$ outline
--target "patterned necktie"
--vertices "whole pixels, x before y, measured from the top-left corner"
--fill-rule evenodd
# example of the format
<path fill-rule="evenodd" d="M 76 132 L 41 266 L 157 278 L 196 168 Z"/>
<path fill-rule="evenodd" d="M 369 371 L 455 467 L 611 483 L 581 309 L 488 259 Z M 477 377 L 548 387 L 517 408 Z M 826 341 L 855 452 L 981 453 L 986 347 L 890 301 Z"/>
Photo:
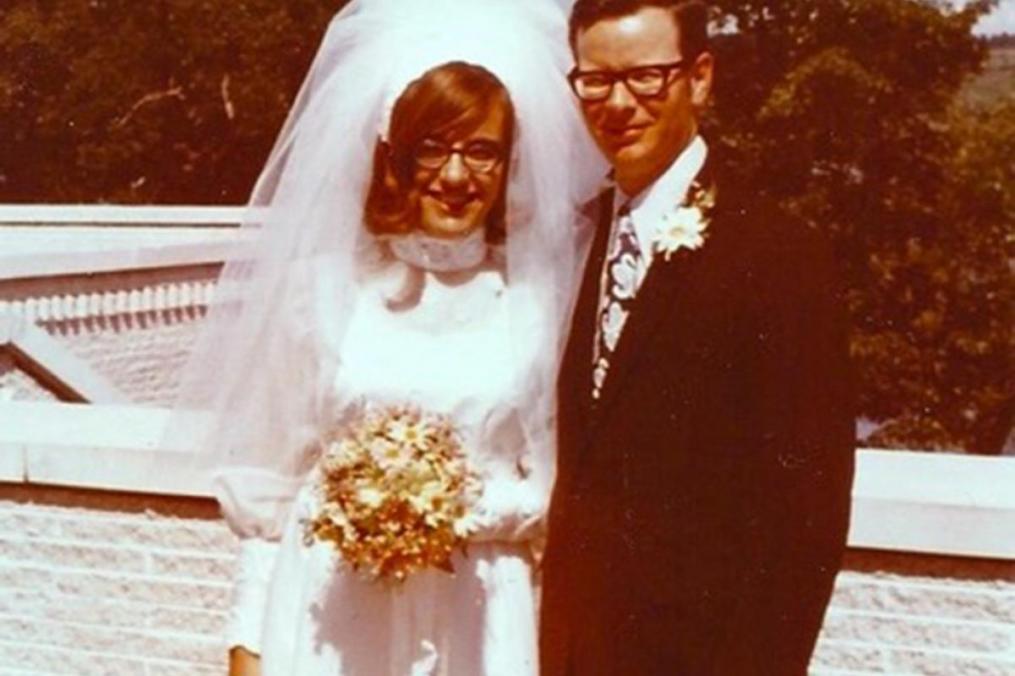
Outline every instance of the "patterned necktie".
<path fill-rule="evenodd" d="M 601 283 L 602 290 L 597 318 L 593 360 L 592 399 L 599 400 L 608 373 L 611 357 L 617 345 L 635 295 L 645 270 L 645 266 L 629 207 L 625 205 L 618 212 L 615 236 L 608 253 Z"/>

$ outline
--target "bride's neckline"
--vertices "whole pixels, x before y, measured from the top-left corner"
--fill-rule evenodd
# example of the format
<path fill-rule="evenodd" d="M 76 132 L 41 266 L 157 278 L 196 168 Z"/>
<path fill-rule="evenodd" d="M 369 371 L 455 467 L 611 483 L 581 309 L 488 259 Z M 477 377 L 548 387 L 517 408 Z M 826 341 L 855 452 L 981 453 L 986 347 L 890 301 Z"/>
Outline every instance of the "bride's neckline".
<path fill-rule="evenodd" d="M 378 293 L 388 311 L 399 313 L 442 307 L 457 314 L 477 315 L 485 313 L 482 308 L 505 290 L 506 284 L 503 272 L 494 262 L 486 259 L 480 264 L 467 269 L 442 272 L 419 268 L 399 259 L 389 259 L 388 263 L 371 275 L 366 284 Z"/>
<path fill-rule="evenodd" d="M 432 236 L 418 231 L 386 238 L 387 245 L 393 256 L 410 266 L 434 273 L 446 273 L 465 272 L 477 268 L 487 259 L 488 249 L 484 229 L 479 228 L 461 238 L 444 238 Z"/>
<path fill-rule="evenodd" d="M 387 259 L 371 276 L 375 280 L 370 285 L 378 289 L 388 310 L 397 313 L 416 310 L 426 306 L 441 305 L 453 300 L 453 304 L 484 303 L 503 290 L 505 283 L 502 267 L 486 242 L 484 229 L 478 229 L 461 238 L 438 238 L 416 231 L 402 235 L 380 237 L 377 243 L 381 245 L 382 260 Z"/>

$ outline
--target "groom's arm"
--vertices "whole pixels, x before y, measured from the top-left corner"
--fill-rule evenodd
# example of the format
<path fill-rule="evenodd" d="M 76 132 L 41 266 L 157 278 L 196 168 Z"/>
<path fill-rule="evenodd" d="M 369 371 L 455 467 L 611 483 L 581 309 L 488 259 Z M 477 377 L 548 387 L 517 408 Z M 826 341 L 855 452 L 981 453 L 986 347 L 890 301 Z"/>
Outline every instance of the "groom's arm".
<path fill-rule="evenodd" d="M 854 413 L 844 303 L 833 277 L 834 264 L 828 248 L 812 234 L 801 229 L 780 233 L 770 251 L 759 252 L 757 300 L 757 370 L 744 382 L 754 403 L 755 445 L 750 454 L 752 461 L 743 483 L 745 531 L 741 585 L 734 598 L 734 611 L 728 618 L 708 674 L 748 676 L 753 674 L 804 675 L 845 548 L 849 517 L 854 453 Z"/>

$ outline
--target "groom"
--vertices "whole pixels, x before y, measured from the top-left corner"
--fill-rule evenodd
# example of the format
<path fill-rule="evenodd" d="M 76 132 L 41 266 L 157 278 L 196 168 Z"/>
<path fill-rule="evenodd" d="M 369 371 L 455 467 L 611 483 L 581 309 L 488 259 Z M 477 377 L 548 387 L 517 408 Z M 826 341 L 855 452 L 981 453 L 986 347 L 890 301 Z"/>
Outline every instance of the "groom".
<path fill-rule="evenodd" d="M 571 19 L 571 41 L 577 64 L 570 80 L 592 134 L 612 165 L 615 189 L 600 198 L 601 217 L 578 300 L 560 379 L 558 478 L 551 504 L 543 581 L 541 655 L 543 676 L 732 676 L 805 674 L 846 541 L 853 467 L 853 418 L 842 298 L 837 293 L 829 250 L 816 233 L 722 180 L 708 144 L 698 134 L 698 117 L 709 96 L 714 68 L 706 37 L 707 11 L 700 3 L 659 0 L 577 0 Z"/>

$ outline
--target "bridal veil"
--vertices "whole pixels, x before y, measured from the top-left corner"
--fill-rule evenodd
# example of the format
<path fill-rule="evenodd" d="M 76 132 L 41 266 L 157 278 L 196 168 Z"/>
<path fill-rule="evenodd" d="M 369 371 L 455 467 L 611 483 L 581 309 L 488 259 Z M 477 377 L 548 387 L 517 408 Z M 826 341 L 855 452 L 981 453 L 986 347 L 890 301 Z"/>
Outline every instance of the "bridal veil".
<path fill-rule="evenodd" d="M 484 67 L 504 83 L 516 111 L 516 131 L 508 178 L 505 252 L 507 282 L 528 292 L 514 296 L 536 305 L 538 327 L 529 320 L 512 324 L 513 344 L 520 345 L 538 335 L 541 356 L 517 395 L 526 442 L 537 459 L 532 473 L 548 492 L 553 479 L 553 423 L 556 374 L 589 230 L 580 223 L 581 206 L 592 196 L 605 168 L 588 140 L 564 78 L 572 63 L 567 41 L 565 3 L 552 0 L 352 0 L 332 21 L 255 188 L 239 231 L 240 243 L 225 265 L 201 335 L 182 379 L 180 401 L 166 434 L 168 446 L 192 445 L 196 464 L 215 476 L 214 487 L 230 525 L 241 536 L 275 539 L 282 529 L 288 506 L 307 470 L 322 414 L 320 390 L 332 382 L 355 288 L 353 281 L 357 263 L 372 254 L 373 240 L 363 227 L 363 213 L 377 140 L 385 134 L 391 105 L 406 86 L 433 66 L 461 60 Z M 531 318 L 532 307 L 511 316 Z"/>

